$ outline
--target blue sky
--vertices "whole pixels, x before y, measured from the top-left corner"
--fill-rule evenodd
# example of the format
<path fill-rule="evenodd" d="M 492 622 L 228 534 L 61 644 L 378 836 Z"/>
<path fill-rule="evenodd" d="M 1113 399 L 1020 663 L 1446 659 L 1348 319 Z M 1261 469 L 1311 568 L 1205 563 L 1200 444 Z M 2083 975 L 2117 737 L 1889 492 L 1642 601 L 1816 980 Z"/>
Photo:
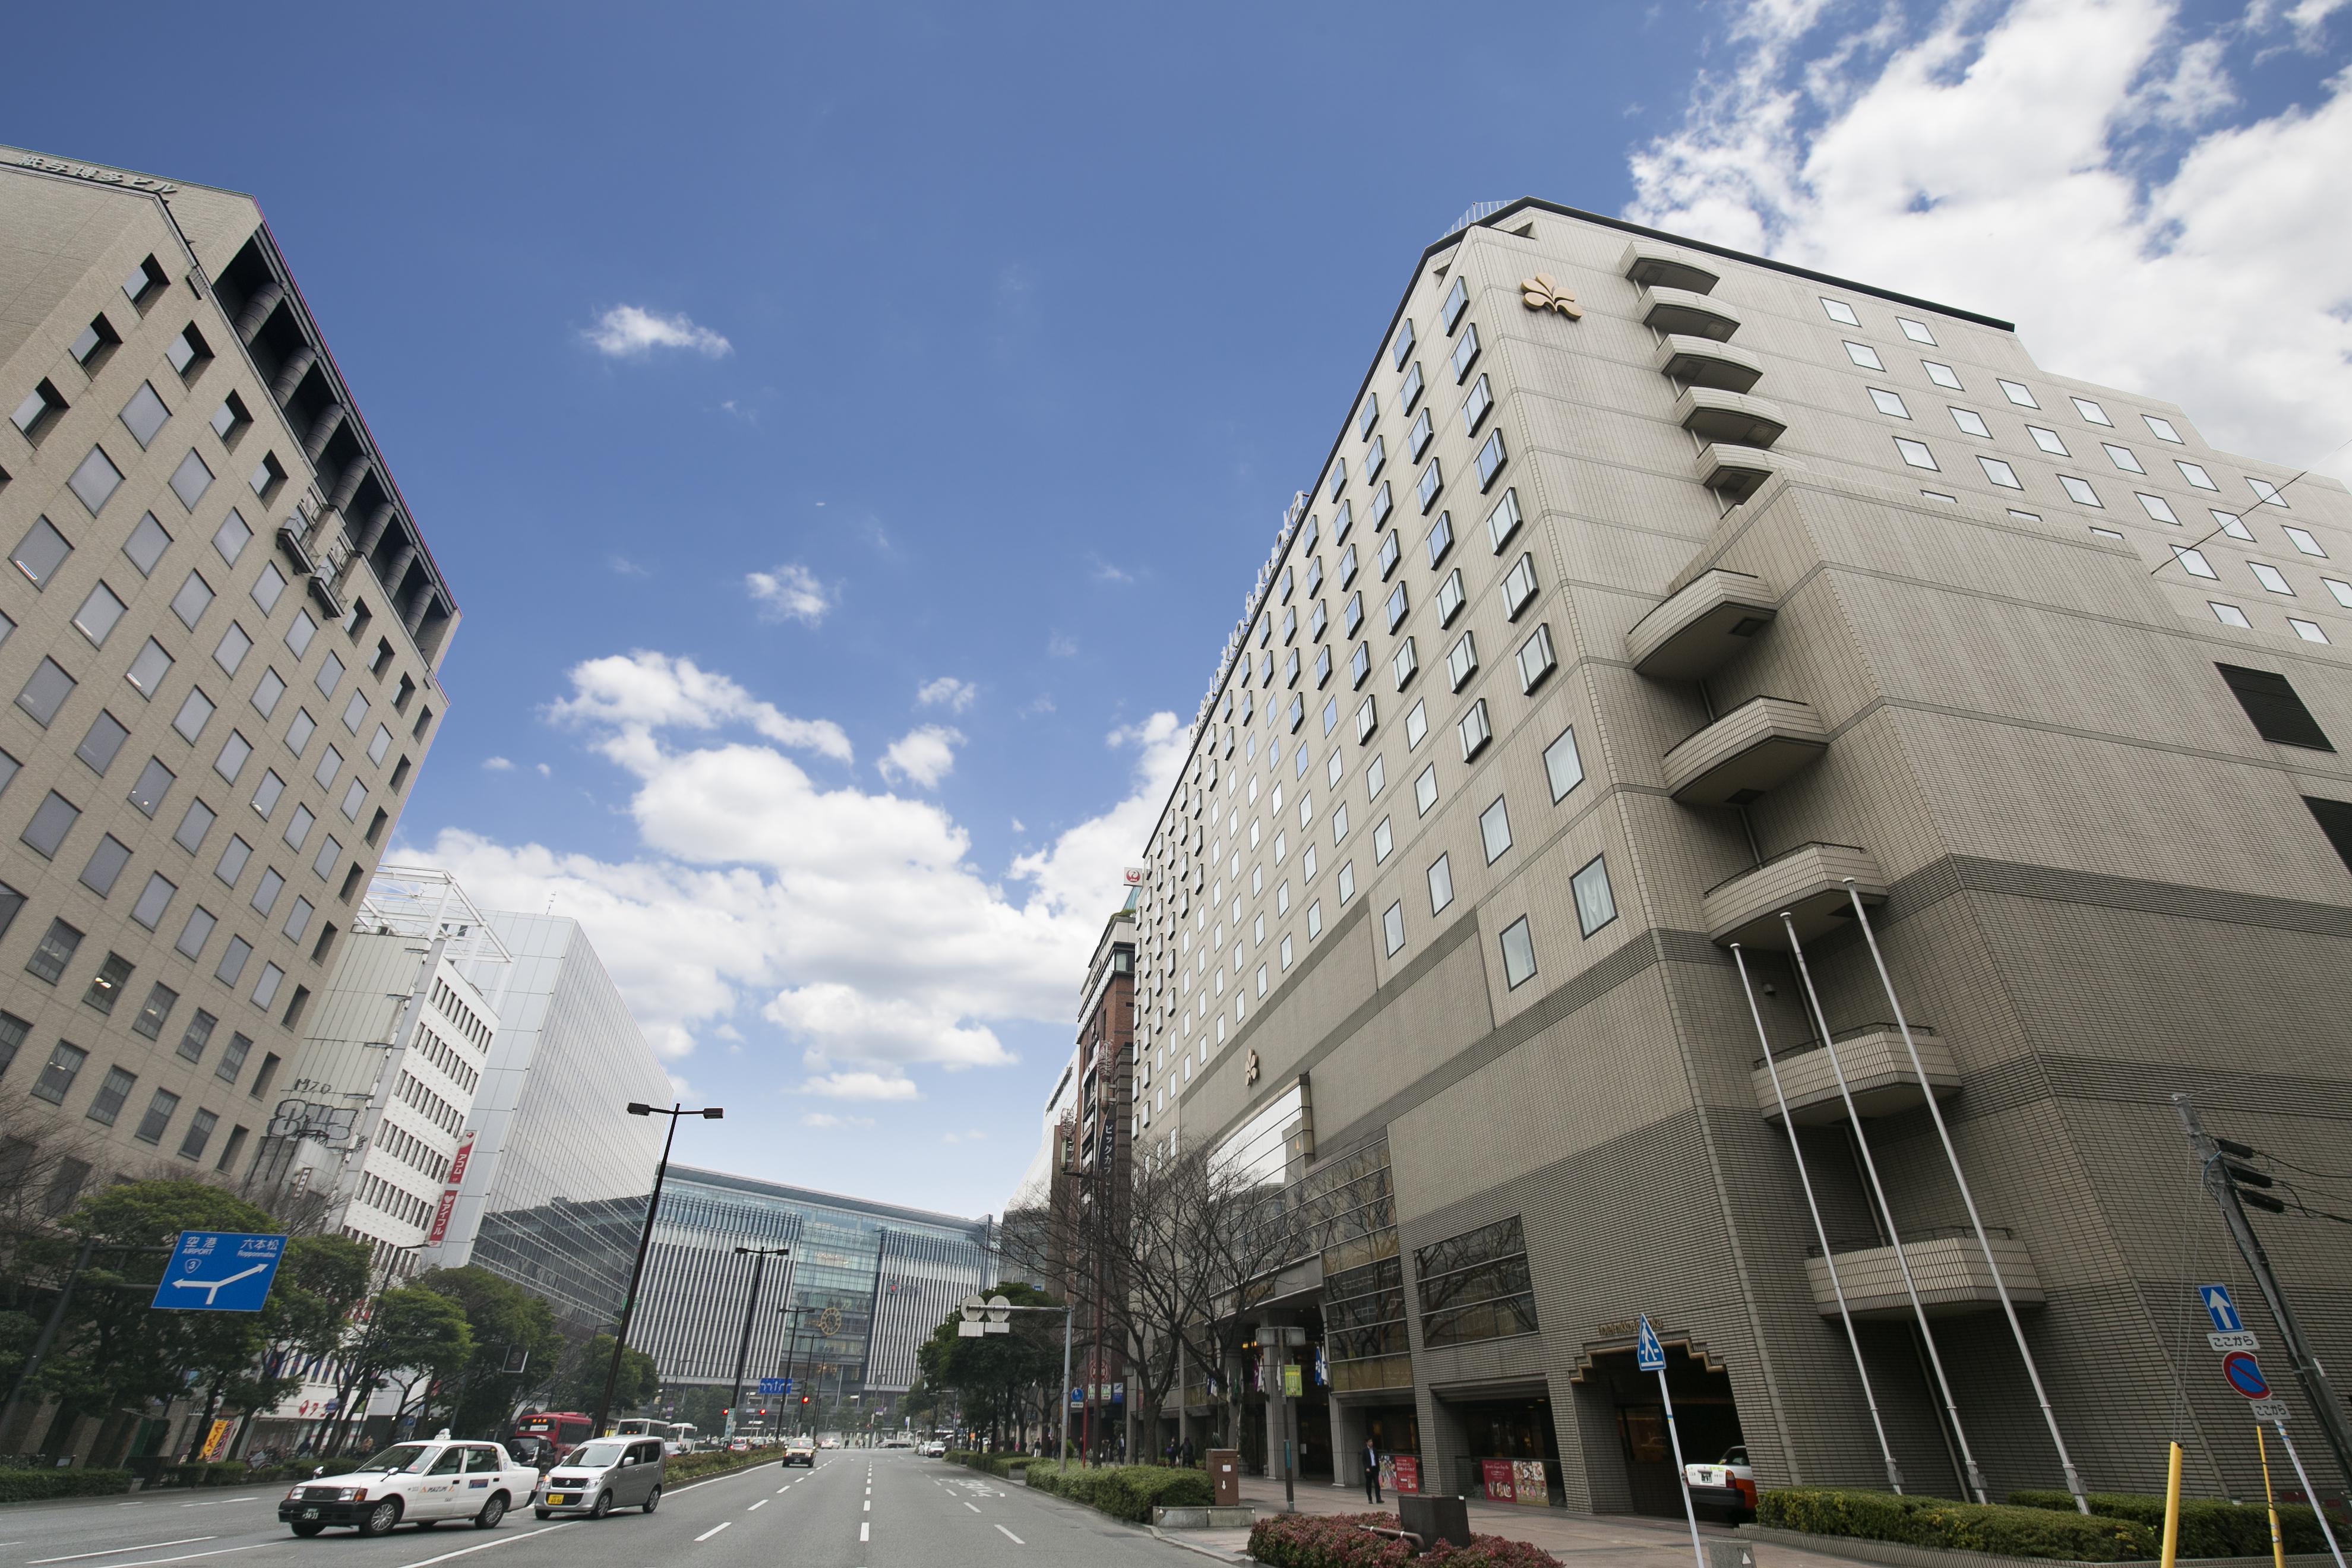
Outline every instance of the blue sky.
<path fill-rule="evenodd" d="M 1066 1051 L 1080 963 L 1161 798 L 1175 714 L 1189 719 L 1288 495 L 1312 478 L 1418 253 L 1470 202 L 1528 194 L 1702 234 L 2018 320 L 2047 366 L 2180 399 L 2217 439 L 2301 462 L 2352 431 L 2342 168 L 2352 149 L 2346 16 L 2331 0 L 2179 10 L 2148 0 L 1932 9 L 1759 1 L 1700 6 L 585 6 L 272 7 L 118 7 L 102 38 L 68 7 L 12 18 L 11 56 L 89 65 L 13 76 L 0 140 L 257 194 L 466 613 L 444 677 L 455 701 L 402 826 L 399 858 L 450 865 L 482 900 L 578 915 L 683 1084 L 730 1110 L 682 1153 L 725 1168 L 972 1214 L 999 1207 L 1034 1149 L 1038 1110 Z"/>

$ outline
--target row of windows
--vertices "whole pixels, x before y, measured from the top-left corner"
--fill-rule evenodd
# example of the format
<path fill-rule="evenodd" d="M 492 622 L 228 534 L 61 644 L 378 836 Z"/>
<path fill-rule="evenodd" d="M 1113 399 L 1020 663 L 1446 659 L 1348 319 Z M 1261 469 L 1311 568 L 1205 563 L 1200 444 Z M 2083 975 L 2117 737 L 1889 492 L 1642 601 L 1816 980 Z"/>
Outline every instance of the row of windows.
<path fill-rule="evenodd" d="M 62 1037 L 57 1041 L 27 1090 L 31 1097 L 62 1108 L 79 1080 L 91 1053 Z M 119 1066 L 106 1068 L 84 1110 L 86 1119 L 105 1128 L 116 1126 L 139 1085 L 139 1076 Z M 182 1094 L 156 1086 L 151 1089 L 131 1134 L 137 1142 L 161 1147 L 183 1102 Z M 222 1118 L 219 1112 L 199 1106 L 190 1115 L 174 1151 L 178 1157 L 194 1162 L 204 1158 Z M 29 1037 L 30 1025 L 11 1014 L 0 1013 L 0 1078 L 7 1073 Z M 201 1061 L 218 1021 L 199 1009 L 181 1038 L 178 1056 L 193 1064 Z M 235 1033 L 221 1055 L 214 1076 L 233 1088 L 254 1045 L 250 1037 Z M 141 1016 L 141 1033 L 157 1038 L 177 996 L 157 985 Z M 257 1100 L 268 1091 L 280 1060 L 275 1054 L 266 1054 L 247 1096 Z M 227 1170 L 245 1143 L 248 1130 L 237 1125 L 222 1150 L 216 1169 Z M 118 990 L 128 970 L 110 984 Z"/>

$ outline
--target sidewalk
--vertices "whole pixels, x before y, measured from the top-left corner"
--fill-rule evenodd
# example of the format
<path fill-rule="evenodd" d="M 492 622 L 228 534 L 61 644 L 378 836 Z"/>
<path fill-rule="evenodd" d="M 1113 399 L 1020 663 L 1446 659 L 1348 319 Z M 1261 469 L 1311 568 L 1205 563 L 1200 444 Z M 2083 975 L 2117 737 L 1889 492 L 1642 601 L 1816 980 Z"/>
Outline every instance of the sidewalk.
<path fill-rule="evenodd" d="M 1627 1563 L 1638 1568 L 1668 1568 L 1693 1561 L 1688 1526 L 1685 1522 L 1643 1516 L 1580 1514 L 1552 1508 L 1519 1507 L 1471 1499 L 1468 1507 L 1472 1531 L 1527 1542 L 1568 1563 L 1581 1564 Z M 1360 1491 L 1315 1481 L 1296 1487 L 1297 1512 L 1326 1515 L 1372 1511 Z M 1853 1560 L 1759 1542 L 1752 1547 L 1758 1568 L 1855 1568 Z M 1238 1562 L 1246 1561 L 1246 1530 L 1165 1531 L 1165 1538 Z M 1283 1488 L 1279 1479 L 1244 1478 L 1241 1499 L 1262 1516 L 1283 1511 Z M 1729 1539 L 1737 1533 L 1727 1526 L 1701 1522 L 1701 1536 Z M 1392 1513 L 1395 1500 L 1391 1493 L 1383 1508 Z"/>

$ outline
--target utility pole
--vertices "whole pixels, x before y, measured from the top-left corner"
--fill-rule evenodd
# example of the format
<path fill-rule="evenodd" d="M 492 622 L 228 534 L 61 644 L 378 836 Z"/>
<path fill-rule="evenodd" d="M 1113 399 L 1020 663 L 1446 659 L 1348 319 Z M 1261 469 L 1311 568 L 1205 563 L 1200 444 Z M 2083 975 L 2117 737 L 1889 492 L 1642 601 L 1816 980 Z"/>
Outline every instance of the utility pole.
<path fill-rule="evenodd" d="M 2199 1160 L 2202 1184 L 2220 1208 L 2222 1218 L 2273 1316 L 2292 1365 L 2348 1485 L 2352 1485 L 2352 1433 L 2333 1390 L 2289 1308 L 2266 1254 L 2247 1218 L 2239 1183 L 2267 1187 L 2271 1180 L 2256 1170 L 2231 1163 L 2254 1156 L 2252 1147 L 2206 1133 L 2188 1095 L 2177 1092 L 2171 1097 Z M 2258 1205 L 2284 1213 L 2280 1201 L 2259 1193 L 2252 1195 Z"/>

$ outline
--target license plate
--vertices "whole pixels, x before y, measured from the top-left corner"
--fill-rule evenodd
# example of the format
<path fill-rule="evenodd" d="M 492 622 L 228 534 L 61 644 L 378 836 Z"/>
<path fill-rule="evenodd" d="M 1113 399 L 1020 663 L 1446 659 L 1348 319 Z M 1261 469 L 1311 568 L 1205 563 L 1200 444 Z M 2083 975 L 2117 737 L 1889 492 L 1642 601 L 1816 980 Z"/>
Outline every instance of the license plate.
<path fill-rule="evenodd" d="M 314 1506 L 302 1510 L 301 1517 L 305 1520 L 314 1520 L 320 1518 L 320 1510 Z"/>

